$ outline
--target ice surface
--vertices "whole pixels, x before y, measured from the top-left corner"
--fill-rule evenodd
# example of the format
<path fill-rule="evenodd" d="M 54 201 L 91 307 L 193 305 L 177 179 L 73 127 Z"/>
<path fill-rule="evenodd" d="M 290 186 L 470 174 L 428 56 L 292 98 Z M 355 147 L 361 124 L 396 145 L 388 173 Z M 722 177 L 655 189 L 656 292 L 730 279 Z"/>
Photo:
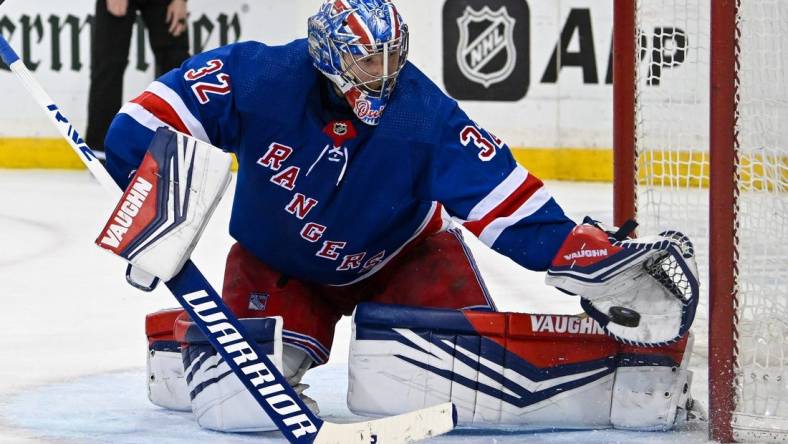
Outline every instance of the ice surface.
<path fill-rule="evenodd" d="M 278 433 L 243 435 L 223 434 L 200 430 L 188 414 L 171 412 L 154 407 L 146 399 L 144 375 L 145 349 L 144 314 L 176 304 L 164 287 L 146 295 L 124 283 L 125 264 L 92 244 L 114 204 L 86 172 L 0 171 L 0 323 L 0 443 L 36 442 L 121 443 L 210 443 L 286 442 Z M 543 274 L 525 271 L 466 236 L 500 310 L 563 313 L 580 313 L 578 301 L 543 285 Z M 537 433 L 514 430 L 461 429 L 429 442 L 444 443 L 609 443 L 613 442 L 690 443 L 706 442 L 705 430 L 664 433 L 638 433 L 615 431 L 593 431 Z M 307 392 L 319 402 L 323 415 L 330 421 L 345 422 L 357 420 L 345 407 L 346 373 L 349 325 L 347 317 L 339 324 L 329 364 L 308 373 L 305 380 L 313 387 Z M 573 219 L 579 220 L 587 214 L 608 222 L 611 218 L 612 196 L 610 185 L 554 182 L 546 184 Z M 231 198 L 229 194 L 216 213 L 193 257 L 215 287 L 220 287 L 225 256 L 232 242 L 227 233 Z M 706 305 L 704 300 L 696 322 L 696 348 L 692 358 L 695 397 L 705 404 L 707 395 L 706 338 Z"/>

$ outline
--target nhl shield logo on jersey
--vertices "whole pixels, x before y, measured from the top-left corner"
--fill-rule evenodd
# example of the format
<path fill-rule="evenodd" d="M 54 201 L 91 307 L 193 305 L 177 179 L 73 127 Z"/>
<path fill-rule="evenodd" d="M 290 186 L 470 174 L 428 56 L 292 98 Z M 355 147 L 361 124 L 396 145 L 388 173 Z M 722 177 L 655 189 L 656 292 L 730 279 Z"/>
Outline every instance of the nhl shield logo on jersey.
<path fill-rule="evenodd" d="M 467 6 L 462 16 L 457 21 L 460 37 L 456 52 L 458 66 L 465 77 L 474 82 L 481 84 L 486 88 L 494 84 L 506 80 L 513 72 L 517 63 L 517 55 L 513 33 L 516 20 L 508 13 L 506 5 L 495 11 L 486 6 L 479 10 L 474 10 L 471 6 Z"/>
<path fill-rule="evenodd" d="M 355 138 L 357 133 L 352 121 L 346 120 L 340 121 L 330 121 L 323 129 L 323 133 L 327 135 L 332 141 L 334 147 L 342 147 L 346 142 Z"/>
<path fill-rule="evenodd" d="M 335 122 L 333 127 L 333 131 L 335 135 L 339 136 L 343 136 L 347 133 L 348 129 L 348 124 L 344 122 Z"/>

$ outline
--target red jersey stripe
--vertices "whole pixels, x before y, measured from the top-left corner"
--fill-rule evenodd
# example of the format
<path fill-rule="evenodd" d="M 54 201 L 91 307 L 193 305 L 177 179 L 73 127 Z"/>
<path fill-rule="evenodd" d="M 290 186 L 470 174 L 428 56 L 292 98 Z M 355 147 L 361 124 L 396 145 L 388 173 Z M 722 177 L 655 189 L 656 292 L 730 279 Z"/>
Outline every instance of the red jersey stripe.
<path fill-rule="evenodd" d="M 162 98 L 151 92 L 146 91 L 131 101 L 141 106 L 160 120 L 176 130 L 188 135 L 192 135 L 173 107 Z"/>
<path fill-rule="evenodd" d="M 510 216 L 526 203 L 533 194 L 543 186 L 543 182 L 541 180 L 529 173 L 525 181 L 506 199 L 482 218 L 476 221 L 469 221 L 463 224 L 467 229 L 477 236 L 492 222 L 498 218 Z"/>

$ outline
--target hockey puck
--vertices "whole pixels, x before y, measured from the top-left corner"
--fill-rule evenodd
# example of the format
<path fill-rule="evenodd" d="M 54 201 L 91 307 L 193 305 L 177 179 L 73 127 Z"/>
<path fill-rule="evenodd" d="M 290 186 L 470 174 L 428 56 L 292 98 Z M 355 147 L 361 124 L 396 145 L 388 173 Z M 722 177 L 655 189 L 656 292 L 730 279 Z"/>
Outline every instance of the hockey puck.
<path fill-rule="evenodd" d="M 608 314 L 611 322 L 627 327 L 638 327 L 640 320 L 640 314 L 632 309 L 620 306 L 614 306 L 609 309 Z"/>

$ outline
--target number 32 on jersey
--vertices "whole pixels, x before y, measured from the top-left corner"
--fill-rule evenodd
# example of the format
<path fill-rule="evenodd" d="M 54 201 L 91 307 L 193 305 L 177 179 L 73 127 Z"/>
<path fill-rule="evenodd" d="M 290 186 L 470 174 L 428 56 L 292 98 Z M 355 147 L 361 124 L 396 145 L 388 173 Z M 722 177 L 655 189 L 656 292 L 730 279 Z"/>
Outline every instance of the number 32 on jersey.
<path fill-rule="evenodd" d="M 192 84 L 191 88 L 198 100 L 200 104 L 205 105 L 211 100 L 209 94 L 220 95 L 225 95 L 229 94 L 231 90 L 230 83 L 230 76 L 225 73 L 218 73 L 214 78 L 214 82 L 203 81 Z M 188 81 L 195 81 L 203 78 L 211 74 L 219 72 L 223 67 L 223 61 L 214 59 L 207 62 L 207 66 L 197 69 L 190 69 L 184 75 L 184 79 Z"/>
<path fill-rule="evenodd" d="M 480 150 L 478 155 L 479 159 L 486 162 L 492 159 L 503 144 L 501 140 L 488 131 L 481 130 L 477 125 L 466 125 L 460 133 L 460 140 L 463 146 L 467 146 L 472 142 Z"/>

